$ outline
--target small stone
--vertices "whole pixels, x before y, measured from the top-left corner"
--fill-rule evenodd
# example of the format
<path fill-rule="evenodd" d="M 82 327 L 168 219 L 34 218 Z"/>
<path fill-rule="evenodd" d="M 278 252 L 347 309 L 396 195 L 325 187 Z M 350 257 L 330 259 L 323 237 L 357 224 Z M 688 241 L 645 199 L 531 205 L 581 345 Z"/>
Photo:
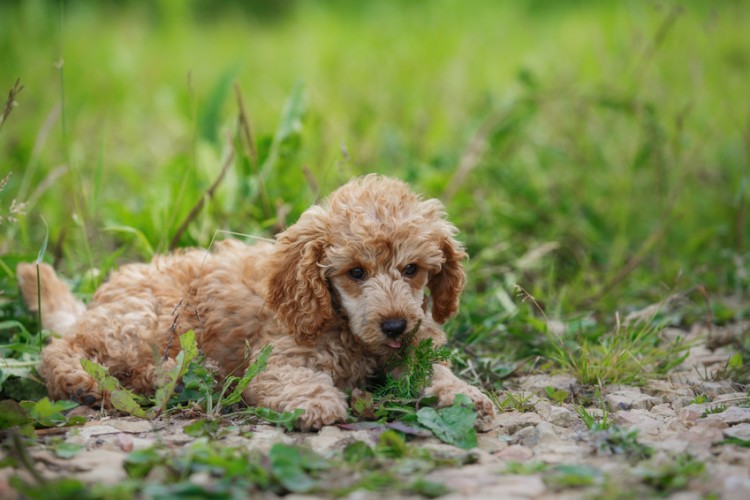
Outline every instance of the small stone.
<path fill-rule="evenodd" d="M 743 423 L 750 423 L 750 408 L 733 406 L 727 408 L 724 412 L 711 414 L 706 416 L 706 420 L 715 420 L 723 422 L 730 426 L 731 426 Z"/>
<path fill-rule="evenodd" d="M 731 393 L 723 394 L 716 398 L 713 402 L 714 404 L 723 403 L 742 403 L 748 401 L 748 394 L 744 392 L 735 392 Z"/>
<path fill-rule="evenodd" d="M 611 410 L 620 410 L 641 409 L 648 410 L 660 402 L 657 398 L 641 393 L 640 389 L 636 388 L 620 390 L 606 395 L 605 400 Z"/>
<path fill-rule="evenodd" d="M 750 481 L 747 477 L 731 476 L 723 480 L 723 493 L 721 497 L 726 500 L 745 500 L 750 497 Z"/>
<path fill-rule="evenodd" d="M 496 430 L 501 431 L 507 434 L 514 434 L 519 430 L 525 427 L 535 426 L 542 421 L 541 417 L 536 413 L 528 412 L 523 413 L 516 411 L 512 411 L 510 412 L 503 412 L 499 413 L 495 420 Z"/>
<path fill-rule="evenodd" d="M 336 449 L 338 444 L 347 437 L 342 429 L 341 429 L 336 426 L 325 426 L 316 434 L 311 437 L 308 442 L 309 446 L 317 453 L 325 453 L 330 451 Z"/>
<path fill-rule="evenodd" d="M 569 427 L 573 425 L 576 419 L 571 411 L 565 407 L 554 405 L 547 403 L 538 403 L 535 409 L 544 421 L 562 427 Z"/>
<path fill-rule="evenodd" d="M 690 332 L 677 328 L 667 327 L 659 332 L 659 336 L 663 339 L 669 342 L 673 342 L 679 339 L 684 340 Z"/>
<path fill-rule="evenodd" d="M 115 484 L 126 479 L 127 475 L 122 465 L 127 454 L 102 449 L 81 452 L 69 460 L 76 466 L 84 471 L 75 475 L 75 478 L 86 483 L 94 483 Z"/>
<path fill-rule="evenodd" d="M 694 396 L 678 396 L 671 400 L 671 405 L 674 410 L 679 410 L 693 404 Z"/>
<path fill-rule="evenodd" d="M 577 379 L 573 376 L 561 374 L 555 375 L 540 374 L 536 375 L 530 375 L 519 380 L 519 384 L 527 391 L 535 393 L 543 393 L 546 387 L 550 386 L 557 390 L 563 390 L 569 392 L 574 388 L 578 386 Z"/>
<path fill-rule="evenodd" d="M 513 435 L 511 439 L 511 443 L 532 447 L 539 447 L 543 448 L 571 441 L 572 431 L 554 425 L 547 422 L 540 422 L 537 426 L 525 428 Z"/>
<path fill-rule="evenodd" d="M 139 419 L 140 420 L 124 419 L 116 419 L 108 421 L 108 424 L 125 433 L 141 433 L 150 432 L 153 428 L 150 421 Z"/>
<path fill-rule="evenodd" d="M 735 392 L 733 382 L 729 380 L 713 381 L 702 380 L 695 385 L 694 390 L 698 393 L 704 394 L 712 400 L 718 399 L 721 395 L 732 394 Z"/>
<path fill-rule="evenodd" d="M 683 440 L 691 444 L 688 448 L 699 447 L 707 450 L 710 449 L 711 445 L 721 440 L 723 436 L 721 430 L 714 427 L 706 426 L 695 426 L 686 431 L 682 432 L 677 435 L 677 440 Z"/>
<path fill-rule="evenodd" d="M 723 445 L 717 458 L 721 462 L 731 465 L 742 467 L 747 472 L 750 468 L 750 449 L 736 446 L 727 445 Z"/>
<path fill-rule="evenodd" d="M 639 435 L 643 437 L 659 438 L 663 439 L 666 426 L 664 422 L 656 418 L 647 411 L 642 409 L 636 409 L 627 411 L 618 411 L 614 413 L 614 420 L 619 424 L 628 427 L 635 427 L 639 429 Z"/>
<path fill-rule="evenodd" d="M 501 436 L 484 433 L 477 434 L 478 448 L 485 450 L 490 453 L 496 453 L 508 447 L 507 439 L 502 439 L 506 436 Z"/>
<path fill-rule="evenodd" d="M 497 458 L 507 461 L 511 461 L 524 462 L 530 460 L 534 456 L 534 452 L 528 447 L 521 445 L 510 445 L 496 454 Z"/>
<path fill-rule="evenodd" d="M 106 425 L 91 425 L 85 426 L 69 431 L 68 435 L 78 439 L 75 441 L 84 442 L 94 437 L 110 434 L 117 434 L 121 432 L 121 430 L 111 425 L 104 424 Z"/>
<path fill-rule="evenodd" d="M 694 393 L 687 385 L 681 384 L 677 384 L 671 381 L 662 379 L 650 379 L 646 385 L 642 389 L 643 392 L 656 397 L 663 397 L 672 400 L 679 396 L 688 397 L 691 401 L 694 397 Z"/>
<path fill-rule="evenodd" d="M 274 444 L 281 442 L 285 444 L 292 444 L 293 438 L 291 433 L 286 433 L 281 429 L 272 426 L 264 425 L 259 425 L 256 428 L 250 441 L 250 447 L 257 449 L 264 453 L 268 452 Z"/>
<path fill-rule="evenodd" d="M 728 428 L 723 431 L 724 436 L 729 437 L 750 441 L 750 423 L 741 423 Z"/>
<path fill-rule="evenodd" d="M 672 418 L 677 416 L 677 413 L 672 407 L 669 403 L 659 404 L 654 406 L 650 409 L 651 413 L 667 418 Z"/>
<path fill-rule="evenodd" d="M 447 499 L 462 499 L 467 497 L 486 498 L 536 498 L 545 492 L 546 488 L 541 478 L 536 475 L 498 475 L 497 470 L 497 464 L 492 465 L 471 465 L 458 469 L 444 469 L 430 473 L 426 479 L 444 484 L 452 490 L 452 494 L 440 498 Z"/>

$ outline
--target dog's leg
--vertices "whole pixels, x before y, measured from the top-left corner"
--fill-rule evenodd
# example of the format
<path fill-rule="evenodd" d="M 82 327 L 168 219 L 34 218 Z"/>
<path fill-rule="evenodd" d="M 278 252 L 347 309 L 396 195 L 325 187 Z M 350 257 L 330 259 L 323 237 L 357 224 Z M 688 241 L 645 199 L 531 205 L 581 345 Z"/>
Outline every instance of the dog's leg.
<path fill-rule="evenodd" d="M 494 405 L 490 399 L 477 388 L 461 380 L 453 374 L 449 367 L 439 364 L 435 364 L 433 374 L 432 383 L 425 391 L 425 396 L 436 396 L 438 399 L 438 407 L 444 407 L 452 405 L 457 394 L 464 394 L 473 402 L 478 413 L 478 417 L 476 425 L 477 429 L 481 431 L 486 431 L 491 428 L 496 414 Z"/>
<path fill-rule="evenodd" d="M 112 376 L 116 377 L 127 387 L 141 394 L 153 393 L 157 379 L 157 360 L 162 354 L 163 332 L 167 329 L 160 323 L 168 323 L 172 319 L 165 314 L 161 322 L 153 295 L 146 287 L 138 287 L 129 295 L 118 294 L 108 295 L 117 285 L 97 292 L 100 301 L 91 306 L 78 321 L 74 330 L 60 339 L 54 339 L 43 351 L 39 371 L 46 380 L 50 398 L 71 398 L 92 406 L 100 406 L 107 403 L 107 395 L 100 392 L 95 381 L 81 366 L 81 359 L 86 358 L 107 368 Z"/>
<path fill-rule="evenodd" d="M 302 408 L 305 412 L 300 416 L 297 425 L 303 431 L 320 428 L 324 426 L 346 421 L 348 406 L 343 392 L 336 388 L 330 375 L 303 367 L 281 364 L 272 364 L 270 361 L 268 367 L 254 379 L 243 394 L 249 405 L 266 407 L 279 412 L 287 412 Z"/>
<path fill-rule="evenodd" d="M 58 339 L 53 339 L 49 345 L 42 351 L 42 361 L 38 369 L 41 376 L 46 380 L 48 395 L 53 400 L 69 399 L 79 401 L 87 405 L 98 407 L 104 404 L 103 395 L 99 390 L 96 381 L 81 367 L 81 359 L 87 357 L 77 344 L 70 341 L 70 336 Z"/>
<path fill-rule="evenodd" d="M 82 302 L 74 297 L 67 285 L 60 280 L 51 266 L 43 263 L 39 264 L 21 263 L 17 267 L 17 275 L 20 291 L 30 312 L 37 313 L 41 307 L 41 316 L 44 328 L 60 334 L 65 335 L 74 330 L 77 322 L 84 313 L 86 308 Z"/>

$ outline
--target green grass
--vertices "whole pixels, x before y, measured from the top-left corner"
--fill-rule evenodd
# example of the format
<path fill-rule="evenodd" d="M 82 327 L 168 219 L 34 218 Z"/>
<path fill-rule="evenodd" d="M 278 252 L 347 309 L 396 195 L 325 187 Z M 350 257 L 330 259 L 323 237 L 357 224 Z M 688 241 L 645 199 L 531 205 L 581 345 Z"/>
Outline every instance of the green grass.
<path fill-rule="evenodd" d="M 721 324 L 750 317 L 750 215 L 750 120 L 750 39 L 745 35 L 750 15 L 743 2 L 503 1 L 256 2 L 245 8 L 242 2 L 95 2 L 29 0 L 0 3 L 0 91 L 11 94 L 0 121 L 0 395 L 13 399 L 42 399 L 45 394 L 33 370 L 43 336 L 17 296 L 14 266 L 43 254 L 85 299 L 116 266 L 180 246 L 206 246 L 230 232 L 267 237 L 294 220 L 308 206 L 352 176 L 374 171 L 403 178 L 425 195 L 442 198 L 469 251 L 468 284 L 458 316 L 446 325 L 456 368 L 507 408 L 528 409 L 527 396 L 497 396 L 507 378 L 527 370 L 565 371 L 585 384 L 638 383 L 664 372 L 682 359 L 684 348 L 661 341 L 660 326 L 688 326 L 700 320 Z M 748 340 L 746 335 L 732 344 L 741 357 L 725 370 L 728 377 L 747 382 Z"/>

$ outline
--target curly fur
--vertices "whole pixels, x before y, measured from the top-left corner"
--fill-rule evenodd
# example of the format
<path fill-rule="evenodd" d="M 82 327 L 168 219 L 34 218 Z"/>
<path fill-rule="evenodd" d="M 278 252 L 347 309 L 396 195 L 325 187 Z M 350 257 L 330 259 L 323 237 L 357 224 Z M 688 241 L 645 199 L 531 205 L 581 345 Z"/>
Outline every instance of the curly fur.
<path fill-rule="evenodd" d="M 199 348 L 227 374 L 241 372 L 265 344 L 274 345 L 267 368 L 253 380 L 244 395 L 248 403 L 282 411 L 305 409 L 297 425 L 302 429 L 313 429 L 347 419 L 346 390 L 363 384 L 386 369 L 389 359 L 406 344 L 430 337 L 437 346 L 446 342 L 440 325 L 457 311 L 465 277 L 462 263 L 466 256 L 461 244 L 455 240 L 456 228 L 447 221 L 443 206 L 437 199 L 423 200 L 400 181 L 372 175 L 352 180 L 333 193 L 322 205 L 309 208 L 294 225 L 277 237 L 277 242 L 248 245 L 231 239 L 216 245 L 215 251 L 190 250 L 154 258 L 150 264 L 123 265 L 96 293 L 85 308 L 47 265 L 19 264 L 18 281 L 29 309 L 36 310 L 40 295 L 44 327 L 60 333 L 44 350 L 39 368 L 52 398 L 72 398 L 94 406 L 107 403 L 107 397 L 79 364 L 82 357 L 101 363 L 124 384 L 143 394 L 153 392 L 164 357 L 171 365 L 180 348 L 176 336 L 194 329 Z M 455 395 L 463 392 L 475 402 L 480 413 L 479 429 L 489 427 L 495 411 L 489 399 L 479 390 L 458 379 L 446 366 L 436 365 L 432 385 L 424 392 L 438 397 L 439 405 L 450 405 Z M 351 272 L 355 267 L 362 271 L 361 278 Z M 37 290 L 37 271 L 40 275 L 41 291 Z"/>

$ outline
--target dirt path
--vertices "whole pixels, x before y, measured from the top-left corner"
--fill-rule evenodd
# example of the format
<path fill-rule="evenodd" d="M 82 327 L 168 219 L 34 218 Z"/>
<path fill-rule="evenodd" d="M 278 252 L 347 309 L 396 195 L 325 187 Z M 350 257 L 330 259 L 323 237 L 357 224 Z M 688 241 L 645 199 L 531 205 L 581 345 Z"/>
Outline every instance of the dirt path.
<path fill-rule="evenodd" d="M 431 457 L 439 457 L 432 468 L 415 470 L 426 480 L 446 486 L 448 498 L 575 498 L 587 495 L 610 497 L 663 495 L 678 498 L 700 498 L 711 492 L 721 498 L 750 499 L 750 410 L 747 392 L 738 392 L 730 381 L 712 381 L 712 375 L 725 367 L 731 351 L 722 347 L 712 351 L 707 348 L 708 332 L 696 328 L 688 335 L 694 344 L 686 361 L 664 380 L 655 380 L 643 387 L 609 386 L 602 389 L 607 409 L 591 408 L 586 411 L 597 421 L 605 414 L 612 428 L 599 430 L 587 428 L 576 405 L 554 402 L 543 394 L 549 385 L 572 394 L 582 390 L 570 376 L 535 375 L 516 380 L 513 393 L 527 395 L 527 411 L 509 411 L 499 414 L 492 431 L 478 435 L 478 448 L 464 450 L 449 446 L 432 437 L 410 437 L 408 443 L 413 449 L 428 450 Z M 98 416 L 79 428 L 52 428 L 40 432 L 40 443 L 29 450 L 37 469 L 47 478 L 74 477 L 86 483 L 118 484 L 128 478 L 122 463 L 131 451 L 148 449 L 158 443 L 166 449 L 184 448 L 197 440 L 183 430 L 192 420 L 170 419 L 152 421 Z M 337 456 L 348 445 L 358 440 L 375 447 L 382 429 L 345 430 L 332 425 L 316 433 L 287 432 L 271 425 L 227 426 L 219 438 L 223 446 L 269 452 L 275 443 L 306 445 L 325 457 Z M 0 498 L 15 495 L 7 481 L 17 470 L 0 468 Z M 53 450 L 62 443 L 81 446 L 80 451 L 65 459 Z M 195 474 L 186 479 L 207 485 L 216 479 L 209 474 Z M 383 494 L 359 490 L 348 495 L 354 498 L 380 498 Z M 331 490 L 321 483 L 317 495 L 327 497 Z M 24 471 L 19 476 L 32 480 Z"/>

